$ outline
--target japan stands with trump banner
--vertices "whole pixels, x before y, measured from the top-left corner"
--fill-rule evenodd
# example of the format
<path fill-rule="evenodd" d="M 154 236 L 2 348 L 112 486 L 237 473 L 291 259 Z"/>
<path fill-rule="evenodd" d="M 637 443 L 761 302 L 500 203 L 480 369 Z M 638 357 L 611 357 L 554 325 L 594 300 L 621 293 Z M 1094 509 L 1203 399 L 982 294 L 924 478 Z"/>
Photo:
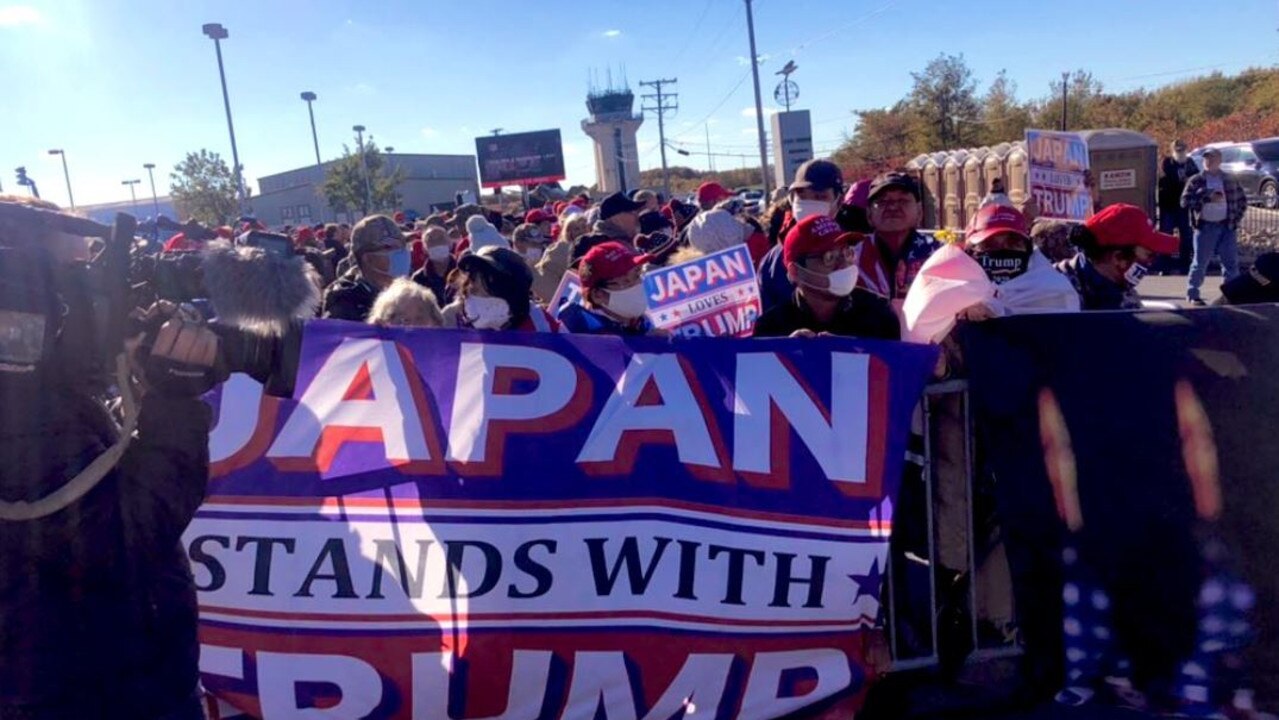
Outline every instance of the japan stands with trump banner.
<path fill-rule="evenodd" d="M 862 701 L 872 673 L 865 649 L 882 623 L 881 586 L 910 417 L 937 357 L 933 347 L 848 339 L 703 341 L 459 331 L 418 332 L 318 321 L 307 327 L 297 388 L 292 399 L 271 398 L 250 380 L 236 375 L 211 397 L 219 419 L 210 437 L 212 480 L 208 499 L 185 538 L 200 596 L 203 683 L 227 708 L 264 718 L 671 718 L 773 718 L 800 711 L 811 717 L 847 717 Z"/>

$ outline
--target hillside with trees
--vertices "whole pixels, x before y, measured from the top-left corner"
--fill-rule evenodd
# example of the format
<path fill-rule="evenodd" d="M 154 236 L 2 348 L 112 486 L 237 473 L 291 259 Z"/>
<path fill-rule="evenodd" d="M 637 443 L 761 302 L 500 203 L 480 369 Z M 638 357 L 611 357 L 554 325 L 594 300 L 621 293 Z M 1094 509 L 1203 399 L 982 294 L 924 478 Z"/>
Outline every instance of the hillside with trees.
<path fill-rule="evenodd" d="M 1020 99 L 1017 86 L 1002 71 L 983 87 L 961 56 L 942 54 L 913 75 L 912 91 L 889 108 L 855 111 L 856 128 L 832 157 L 852 176 L 863 176 L 900 165 L 924 152 L 991 145 L 1021 139 L 1025 128 L 1058 129 L 1062 121 L 1062 89 L 1060 81 L 1039 98 Z M 1279 69 L 1250 69 L 1231 77 L 1218 73 L 1149 90 L 1110 92 L 1086 70 L 1080 69 L 1070 75 L 1067 85 L 1067 129 L 1074 130 L 1115 127 L 1145 132 L 1164 146 L 1174 138 L 1181 138 L 1193 147 L 1215 141 L 1246 140 L 1279 134 Z"/>
<path fill-rule="evenodd" d="M 985 83 L 969 69 L 962 55 L 941 54 L 912 76 L 914 84 L 908 94 L 890 107 L 851 111 L 854 129 L 832 157 L 851 179 L 898 167 L 924 152 L 991 145 L 1023 139 L 1025 128 L 1059 129 L 1062 115 L 1062 87 L 1059 81 L 1039 96 L 1023 99 L 1016 84 L 1003 70 Z M 1067 128 L 1073 130 L 1115 127 L 1136 130 L 1152 136 L 1164 148 L 1173 138 L 1181 138 L 1193 147 L 1216 141 L 1239 141 L 1279 135 L 1279 69 L 1254 69 L 1229 76 L 1218 73 L 1151 89 L 1111 92 L 1085 69 L 1075 70 L 1067 84 Z M 684 167 L 670 167 L 671 187 L 676 196 L 692 192 L 701 181 L 715 180 L 731 188 L 761 185 L 758 167 L 711 173 Z M 661 168 L 641 172 L 641 187 L 662 188 Z"/>

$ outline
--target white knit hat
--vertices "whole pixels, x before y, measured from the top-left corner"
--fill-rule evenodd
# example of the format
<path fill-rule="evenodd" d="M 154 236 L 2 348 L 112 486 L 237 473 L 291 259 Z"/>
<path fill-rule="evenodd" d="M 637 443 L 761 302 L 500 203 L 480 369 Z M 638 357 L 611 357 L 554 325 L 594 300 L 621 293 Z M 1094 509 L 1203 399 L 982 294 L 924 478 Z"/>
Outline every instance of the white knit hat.
<path fill-rule="evenodd" d="M 688 227 L 688 238 L 691 245 L 707 255 L 745 242 L 747 226 L 737 220 L 726 210 L 717 209 L 697 214 Z"/>
<path fill-rule="evenodd" d="M 470 241 L 470 252 L 476 252 L 485 247 L 494 246 L 510 248 L 510 242 L 500 234 L 498 230 L 481 215 L 475 215 L 467 219 L 466 228 Z"/>

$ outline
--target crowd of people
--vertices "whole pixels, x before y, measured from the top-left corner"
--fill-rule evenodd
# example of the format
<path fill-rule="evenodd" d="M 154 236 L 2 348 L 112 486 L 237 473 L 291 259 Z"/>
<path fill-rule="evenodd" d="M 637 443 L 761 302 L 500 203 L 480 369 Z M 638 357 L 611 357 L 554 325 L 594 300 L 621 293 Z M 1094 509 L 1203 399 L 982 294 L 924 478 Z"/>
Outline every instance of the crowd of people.
<path fill-rule="evenodd" d="M 647 321 L 642 279 L 647 270 L 686 261 L 736 245 L 745 245 L 757 267 L 763 313 L 754 327 L 758 336 L 804 336 L 823 333 L 887 339 L 919 339 L 915 324 L 938 313 L 968 321 L 1020 312 L 1135 309 L 1143 306 L 1138 290 L 1141 280 L 1164 260 L 1179 259 L 1190 273 L 1189 299 L 1202 304 L 1198 292 L 1212 252 L 1221 253 L 1227 282 L 1223 298 L 1266 297 L 1265 261 L 1241 277 L 1230 239 L 1241 214 L 1237 184 L 1221 174 L 1209 150 L 1204 172 L 1195 172 L 1193 159 L 1177 160 L 1182 185 L 1161 184 L 1161 227 L 1181 232 L 1181 239 L 1154 229 L 1144 210 L 1124 204 L 1105 207 L 1083 224 L 1034 219 L 1017 207 L 996 181 L 962 239 L 948 243 L 920 227 L 924 200 L 917 178 L 897 171 L 847 184 L 835 163 L 820 159 L 805 163 L 764 212 L 715 182 L 698 187 L 694 203 L 663 199 L 651 190 L 593 199 L 584 194 L 513 215 L 472 203 L 409 222 L 403 213 L 367 216 L 356 224 L 334 223 L 282 228 L 324 283 L 320 317 L 360 322 L 435 327 L 631 335 L 663 332 Z M 952 308 L 955 293 L 912 292 L 922 271 L 926 277 L 959 272 L 973 306 Z M 568 303 L 556 294 L 570 269 L 580 277 L 582 296 Z M 167 250 L 195 249 L 198 245 L 178 234 L 164 245 Z M 1203 261 L 1188 261 L 1187 246 L 1197 249 Z M 1044 270 L 1052 268 L 1067 282 L 1051 280 Z M 936 253 L 949 244 L 955 246 L 940 259 Z"/>
<path fill-rule="evenodd" d="M 925 197 L 915 176 L 897 171 L 848 183 L 837 165 L 824 159 L 808 161 L 762 211 L 715 182 L 701 184 L 692 203 L 643 191 L 593 198 L 583 194 L 513 214 L 471 203 L 416 220 L 402 212 L 368 215 L 350 227 L 342 222 L 282 228 L 273 237 L 287 237 L 286 253 L 304 258 L 321 299 L 316 317 L 389 326 L 632 336 L 669 334 L 650 321 L 644 273 L 743 245 L 756 265 L 762 312 L 752 327 L 755 337 L 808 338 L 827 335 L 940 344 L 939 378 L 962 373 L 963 358 L 954 337 L 959 324 L 1018 314 L 1140 309 L 1139 285 L 1160 256 L 1185 255 L 1186 227 L 1192 228 L 1191 299 L 1197 295 L 1211 251 L 1222 253 L 1227 273 L 1223 303 L 1279 301 L 1279 260 L 1267 254 L 1242 275 L 1226 255 L 1239 215 L 1236 185 L 1220 176 L 1209 152 L 1203 174 L 1183 165 L 1176 206 L 1185 216 L 1162 215 L 1163 227 L 1184 232 L 1180 239 L 1156 230 L 1142 209 L 1120 204 L 1104 207 L 1081 225 L 1034 219 L 1017 207 L 998 183 L 993 186 L 963 234 L 921 231 Z M 22 291 L 1 296 L 0 385 L 6 399 L 27 398 L 33 412 L 0 414 L 5 448 L 25 446 L 29 462 L 0 464 L 0 512 L 42 497 L 69 473 L 81 478 L 86 460 L 110 448 L 116 464 L 96 472 L 112 493 L 89 503 L 71 527 L 52 521 L 35 534 L 0 521 L 0 596 L 5 618 L 0 627 L 0 663 L 25 671 L 0 674 L 0 717 L 82 717 L 83 703 L 57 694 L 67 687 L 83 687 L 134 710 L 135 717 L 196 717 L 198 712 L 194 593 L 178 538 L 198 506 L 206 474 L 209 414 L 190 385 L 156 383 L 162 372 L 147 372 L 151 392 L 123 436 L 83 406 L 39 400 L 41 383 L 71 381 L 43 369 L 65 327 L 27 322 L 69 314 L 51 276 L 23 269 L 43 266 L 5 247 L 2 281 Z M 197 322 L 172 315 L 147 350 L 160 367 L 212 367 L 218 340 Z M 239 228 L 218 228 L 210 241 L 180 233 L 164 241 L 161 255 L 187 253 L 270 229 L 247 217 Z M 940 479 L 938 533 L 962 525 L 966 504 L 948 501 L 960 485 Z M 943 543 L 941 569 L 968 571 L 966 554 Z M 65 592 L 86 578 L 103 590 L 91 599 Z M 1001 626 L 1012 622 L 1012 610 L 1005 607 L 989 619 Z M 564 293 L 567 272 L 576 273 L 581 293 Z M 82 416 L 98 418 L 77 433 L 51 432 L 50 427 L 85 427 Z M 102 666 L 116 652 L 121 660 L 109 674 Z M 1072 677 L 1073 699 L 1084 695 Z M 76 568 L 59 561 L 71 552 Z"/>

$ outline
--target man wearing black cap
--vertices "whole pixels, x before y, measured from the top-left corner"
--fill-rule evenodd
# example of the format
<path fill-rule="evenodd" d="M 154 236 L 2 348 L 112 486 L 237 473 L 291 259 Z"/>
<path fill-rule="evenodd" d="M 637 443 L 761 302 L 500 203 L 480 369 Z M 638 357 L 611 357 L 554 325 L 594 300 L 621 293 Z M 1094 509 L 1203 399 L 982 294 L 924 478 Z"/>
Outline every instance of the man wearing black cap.
<path fill-rule="evenodd" d="M 631 200 L 621 193 L 614 193 L 606 198 L 600 205 L 599 218 L 594 227 L 594 233 L 606 235 L 609 239 L 619 241 L 626 245 L 631 245 L 634 237 L 639 231 L 638 213 L 646 207 L 645 203 Z"/>
<path fill-rule="evenodd" d="M 936 239 L 918 232 L 917 227 L 922 218 L 922 193 L 916 180 L 909 173 L 889 172 L 876 177 L 870 188 L 868 198 L 870 224 L 874 229 L 873 241 L 866 244 L 862 254 L 860 282 L 863 287 L 891 300 L 901 301 L 924 263 L 942 245 Z"/>
<path fill-rule="evenodd" d="M 789 300 L 794 288 L 787 276 L 787 270 L 782 258 L 782 241 L 801 220 L 813 216 L 834 217 L 838 209 L 838 202 L 843 194 L 843 177 L 839 167 L 829 160 L 815 159 L 804 163 L 797 169 L 794 182 L 789 186 L 788 200 L 790 207 L 779 224 L 770 223 L 770 249 L 760 261 L 759 269 L 762 307 L 765 312 L 774 307 Z"/>

